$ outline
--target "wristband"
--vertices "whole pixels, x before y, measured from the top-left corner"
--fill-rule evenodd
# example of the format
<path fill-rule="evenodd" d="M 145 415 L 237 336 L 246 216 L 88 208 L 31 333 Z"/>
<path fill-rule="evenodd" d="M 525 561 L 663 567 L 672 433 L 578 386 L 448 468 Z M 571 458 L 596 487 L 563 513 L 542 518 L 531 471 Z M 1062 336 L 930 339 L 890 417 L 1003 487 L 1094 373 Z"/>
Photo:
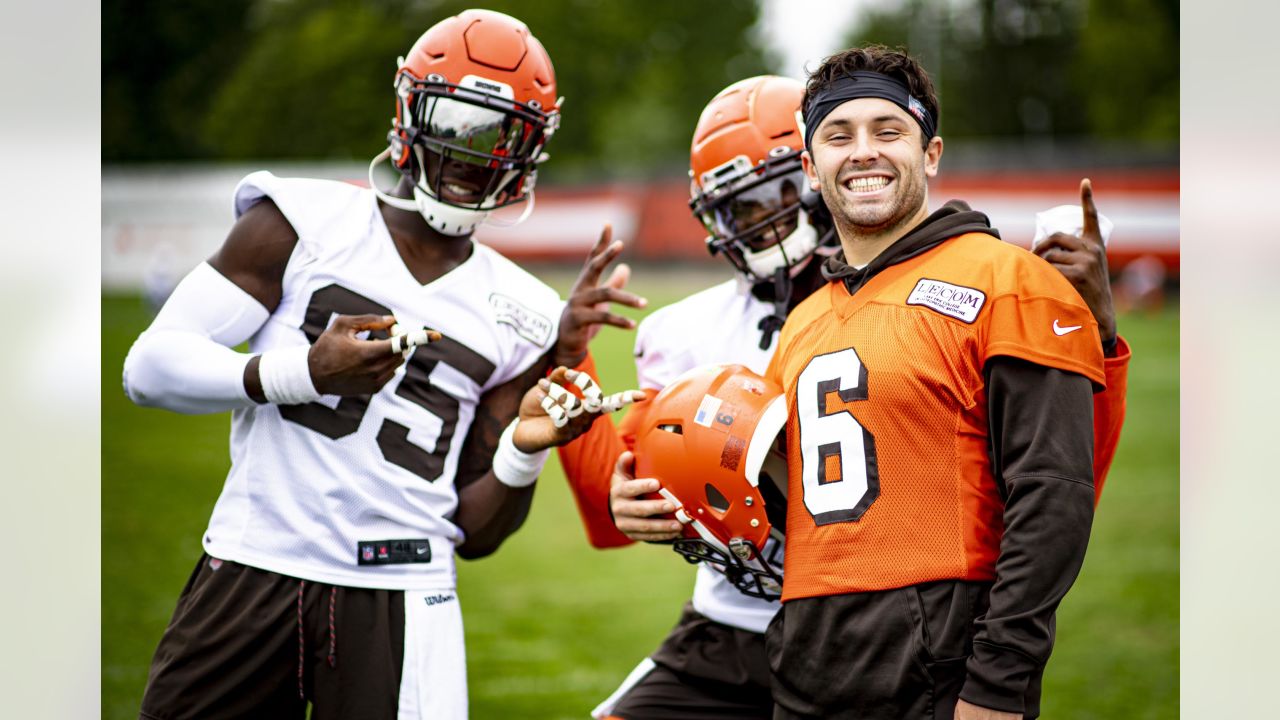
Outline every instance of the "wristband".
<path fill-rule="evenodd" d="M 259 375 L 264 394 L 270 404 L 291 405 L 302 404 L 318 400 L 321 395 L 317 392 L 311 379 L 308 361 L 310 344 L 266 351 L 260 356 L 259 367 Z"/>
<path fill-rule="evenodd" d="M 549 448 L 530 454 L 519 450 L 514 444 L 514 430 L 520 419 L 517 418 L 510 423 L 500 437 L 492 462 L 492 473 L 501 483 L 511 488 L 522 488 L 530 486 L 536 481 L 549 455 Z"/>

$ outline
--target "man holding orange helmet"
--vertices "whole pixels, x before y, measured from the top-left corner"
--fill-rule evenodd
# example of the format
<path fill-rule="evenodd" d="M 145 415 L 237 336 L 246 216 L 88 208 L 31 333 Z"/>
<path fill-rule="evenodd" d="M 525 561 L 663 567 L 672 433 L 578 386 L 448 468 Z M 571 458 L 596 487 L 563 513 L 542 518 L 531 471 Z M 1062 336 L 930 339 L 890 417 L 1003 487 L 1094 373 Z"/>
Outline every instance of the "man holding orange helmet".
<path fill-rule="evenodd" d="M 717 95 L 702 113 L 694 133 L 691 153 L 692 209 L 708 229 L 710 249 L 725 256 L 737 270 L 736 277 L 653 313 L 640 325 L 635 346 L 640 387 L 664 393 L 633 408 L 616 433 L 605 421 L 559 451 L 592 545 L 604 548 L 640 541 L 672 541 L 685 557 L 700 561 L 692 600 L 668 637 L 593 714 L 598 718 L 770 718 L 774 712 L 763 632 L 777 612 L 783 550 L 780 491 L 785 491 L 785 470 L 769 469 L 770 445 L 781 424 L 768 410 L 782 389 L 760 378 L 775 351 L 777 330 L 793 307 L 827 282 L 821 273 L 822 256 L 833 252 L 832 225 L 821 200 L 808 193 L 801 162 L 804 140 L 797 118 L 804 86 L 791 79 L 767 76 L 736 82 Z M 1056 260 L 1097 314 L 1104 340 L 1113 344 L 1106 363 L 1109 390 L 1096 397 L 1097 487 L 1100 491 L 1123 418 L 1128 349 L 1116 336 L 1101 237 L 1094 230 L 1079 237 L 1061 234 L 1037 250 L 1065 249 Z M 655 455 L 683 450 L 685 472 L 662 465 Z M 706 481 L 728 465 L 741 480 L 737 484 Z M 1091 198 L 1084 198 L 1084 213 L 1096 214 Z M 705 368 L 719 363 L 741 363 L 738 367 Z M 635 460 L 630 449 L 654 455 Z M 749 547 L 732 542 L 750 538 Z"/>

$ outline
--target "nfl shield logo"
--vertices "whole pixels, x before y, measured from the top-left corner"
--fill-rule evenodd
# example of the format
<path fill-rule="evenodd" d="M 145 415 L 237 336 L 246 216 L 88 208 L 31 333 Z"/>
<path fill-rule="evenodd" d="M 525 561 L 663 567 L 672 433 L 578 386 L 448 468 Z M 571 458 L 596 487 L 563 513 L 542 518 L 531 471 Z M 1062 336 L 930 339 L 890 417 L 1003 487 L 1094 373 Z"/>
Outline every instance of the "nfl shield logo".
<path fill-rule="evenodd" d="M 909 97 L 909 101 L 908 106 L 910 111 L 919 121 L 924 122 L 925 109 L 921 103 L 914 97 Z"/>
<path fill-rule="evenodd" d="M 366 561 L 372 560 L 374 556 L 374 552 L 372 546 L 365 546 L 361 548 L 362 558 Z"/>

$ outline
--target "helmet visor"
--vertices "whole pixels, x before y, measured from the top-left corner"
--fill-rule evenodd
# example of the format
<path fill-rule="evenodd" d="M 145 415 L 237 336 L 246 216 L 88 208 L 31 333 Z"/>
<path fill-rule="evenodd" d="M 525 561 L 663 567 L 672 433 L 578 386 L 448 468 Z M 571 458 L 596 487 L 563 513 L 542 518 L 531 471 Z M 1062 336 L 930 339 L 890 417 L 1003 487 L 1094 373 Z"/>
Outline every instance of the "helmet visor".
<path fill-rule="evenodd" d="M 509 169 L 532 162 L 536 158 L 530 157 L 538 146 L 541 135 L 541 123 L 532 123 L 515 108 L 514 104 L 459 88 L 448 97 L 429 95 L 420 101 L 422 138 L 432 149 L 449 158 L 493 169 Z"/>
<path fill-rule="evenodd" d="M 425 150 L 423 161 L 426 185 L 437 198 L 460 207 L 479 209 L 498 207 L 522 199 L 524 194 L 523 178 L 533 169 L 544 138 L 545 121 L 511 101 L 459 87 L 428 86 L 420 92 L 416 108 L 419 112 L 417 140 Z"/>

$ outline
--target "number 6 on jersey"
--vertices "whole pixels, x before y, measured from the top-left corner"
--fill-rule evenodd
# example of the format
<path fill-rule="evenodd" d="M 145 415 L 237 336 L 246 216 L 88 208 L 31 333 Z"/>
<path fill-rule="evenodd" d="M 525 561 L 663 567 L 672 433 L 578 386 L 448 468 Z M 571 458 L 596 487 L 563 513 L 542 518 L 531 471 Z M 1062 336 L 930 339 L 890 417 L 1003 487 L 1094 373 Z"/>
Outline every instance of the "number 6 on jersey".
<path fill-rule="evenodd" d="M 867 372 L 855 350 L 851 348 L 813 357 L 799 376 L 796 390 L 804 504 L 818 526 L 841 522 L 856 522 L 879 495 L 878 469 L 873 436 L 843 407 L 828 413 L 827 396 L 834 391 L 843 403 L 868 399 Z"/>

